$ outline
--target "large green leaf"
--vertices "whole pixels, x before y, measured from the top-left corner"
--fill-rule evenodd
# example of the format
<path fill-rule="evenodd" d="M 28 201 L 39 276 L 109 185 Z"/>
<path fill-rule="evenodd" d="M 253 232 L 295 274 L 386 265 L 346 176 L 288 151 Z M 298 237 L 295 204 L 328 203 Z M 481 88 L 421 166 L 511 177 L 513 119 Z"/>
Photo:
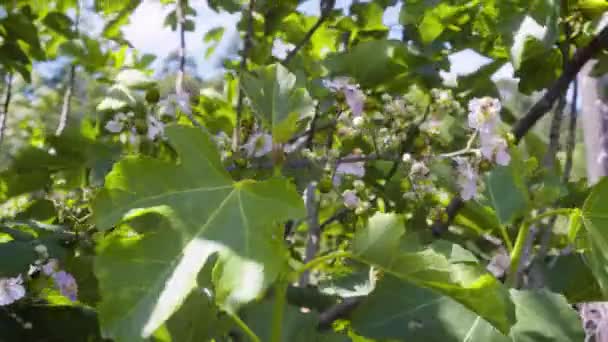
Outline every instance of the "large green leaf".
<path fill-rule="evenodd" d="M 296 86 L 296 76 L 288 71 L 286 68 L 279 64 L 274 64 L 257 70 L 254 75 L 244 75 L 242 86 L 244 91 L 251 101 L 254 110 L 258 117 L 262 120 L 272 129 L 273 139 L 277 142 L 285 142 L 291 138 L 296 131 L 297 127 L 297 121 L 306 117 L 312 116 L 314 112 L 314 103 L 307 90 Z"/>
<path fill-rule="evenodd" d="M 608 207 L 605 202 L 608 197 L 608 178 L 604 177 L 594 188 L 583 206 L 583 221 L 588 237 L 588 242 L 589 248 L 585 251 L 585 255 L 589 262 L 590 267 L 604 295 L 608 295 Z"/>
<path fill-rule="evenodd" d="M 389 275 L 381 280 L 377 288 L 353 313 L 352 324 L 356 332 L 366 337 L 381 339 L 397 339 L 403 341 L 459 341 L 474 342 L 479 341 L 490 342 L 583 341 L 584 335 L 579 317 L 562 296 L 545 290 L 531 291 L 511 290 L 510 294 L 516 307 L 517 322 L 507 335 L 503 335 L 484 319 L 457 302 L 446 296 L 442 296 L 432 291 L 407 284 Z"/>
<path fill-rule="evenodd" d="M 460 246 L 441 241 L 430 247 L 414 246 L 400 247 L 400 242 L 404 234 L 404 226 L 398 216 L 393 214 L 376 214 L 370 220 L 368 227 L 359 230 L 356 234 L 354 240 L 354 247 L 359 259 L 374 266 L 395 277 L 415 285 L 431 289 L 437 292 L 448 296 L 480 315 L 501 331 L 507 333 L 514 322 L 514 309 L 507 290 L 491 275 L 480 268 L 474 256 Z"/>
<path fill-rule="evenodd" d="M 378 339 L 398 339 L 402 341 L 460 341 L 509 342 L 508 338 L 500 333 L 489 323 L 462 305 L 450 298 L 424 288 L 414 286 L 391 276 L 387 276 L 379 282 L 377 289 L 354 311 L 352 318 L 352 325 L 356 332 L 366 337 Z"/>
<path fill-rule="evenodd" d="M 326 342 L 351 341 L 347 337 L 333 333 L 322 333 L 318 331 L 317 326 L 319 315 L 313 311 L 305 313 L 300 310 L 300 308 L 288 304 L 284 306 L 281 341 L 298 342 L 307 342 L 311 341 L 320 342 Z M 271 318 L 274 312 L 274 299 L 257 303 L 253 303 L 245 308 L 242 312 L 245 321 L 250 328 L 260 337 L 261 341 L 271 341 Z"/>
<path fill-rule="evenodd" d="M 101 242 L 95 270 L 99 280 L 103 300 L 99 307 L 100 317 L 105 334 L 119 341 L 139 340 L 150 335 L 177 309 L 195 285 L 197 274 L 211 254 L 220 252 L 222 264 L 216 280 L 216 290 L 225 309 L 230 310 L 240 303 L 254 299 L 285 265 L 285 252 L 280 238 L 282 234 L 279 226 L 272 223 L 304 215 L 302 200 L 293 187 L 284 179 L 273 179 L 262 182 L 246 180 L 234 183 L 226 172 L 209 137 L 198 129 L 172 125 L 165 129 L 166 135 L 179 156 L 178 164 L 142 157 L 128 157 L 118 163 L 107 177 L 105 186 L 94 202 L 94 219 L 98 229 L 107 230 L 117 224 L 142 215 L 151 215 L 155 219 L 143 228 L 124 225 Z"/>
<path fill-rule="evenodd" d="M 530 290 L 520 291 L 511 289 L 511 293 L 513 300 L 516 305 L 517 324 L 512 328 L 510 336 L 514 342 L 520 342 L 583 341 L 585 337 L 580 319 L 578 315 L 567 302 L 563 296 L 546 290 Z"/>

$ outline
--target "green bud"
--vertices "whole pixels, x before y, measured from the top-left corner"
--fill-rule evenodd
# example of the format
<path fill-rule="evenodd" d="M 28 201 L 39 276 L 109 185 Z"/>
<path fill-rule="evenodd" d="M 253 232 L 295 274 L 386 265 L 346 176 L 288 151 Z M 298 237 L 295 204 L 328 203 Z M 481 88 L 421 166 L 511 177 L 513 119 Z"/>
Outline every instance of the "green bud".
<path fill-rule="evenodd" d="M 333 183 L 330 177 L 328 176 L 326 176 L 321 179 L 318 186 L 320 192 L 323 193 L 328 193 L 332 190 L 333 186 Z"/>
<path fill-rule="evenodd" d="M 160 96 L 160 94 L 158 88 L 154 87 L 149 89 L 148 89 L 145 95 L 145 98 L 147 102 L 151 104 L 155 104 L 159 102 Z"/>

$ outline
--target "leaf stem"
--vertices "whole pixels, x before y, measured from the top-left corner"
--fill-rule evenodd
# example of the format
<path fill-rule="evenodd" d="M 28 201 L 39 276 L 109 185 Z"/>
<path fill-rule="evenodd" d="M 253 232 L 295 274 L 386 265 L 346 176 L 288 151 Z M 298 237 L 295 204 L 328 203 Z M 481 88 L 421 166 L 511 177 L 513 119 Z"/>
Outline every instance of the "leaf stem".
<path fill-rule="evenodd" d="M 300 275 L 304 272 L 313 269 L 317 267 L 321 264 L 329 260 L 340 258 L 356 258 L 351 252 L 347 251 L 339 251 L 317 257 L 313 259 L 295 271 L 296 275 Z"/>
<path fill-rule="evenodd" d="M 281 279 L 276 285 L 275 299 L 273 313 L 271 331 L 271 342 L 282 342 L 282 330 L 283 320 L 285 309 L 287 290 L 288 285 L 287 281 Z"/>
<path fill-rule="evenodd" d="M 240 329 L 249 337 L 251 341 L 256 342 L 261 342 L 261 340 L 249 327 L 245 322 L 240 319 L 236 313 L 228 312 L 228 313 Z"/>
<path fill-rule="evenodd" d="M 520 262 L 526 242 L 528 236 L 530 232 L 530 226 L 535 223 L 545 218 L 560 215 L 570 215 L 573 209 L 567 208 L 560 209 L 557 209 L 545 212 L 534 217 L 524 220 L 521 225 L 511 256 L 510 272 L 506 283 L 511 287 L 515 286 L 517 282 L 517 275 L 520 268 Z"/>
<path fill-rule="evenodd" d="M 508 234 L 508 232 L 505 226 L 501 224 L 500 226 L 499 224 L 499 229 L 502 237 L 504 241 L 509 253 L 512 253 L 514 248 L 513 243 L 510 238 Z"/>

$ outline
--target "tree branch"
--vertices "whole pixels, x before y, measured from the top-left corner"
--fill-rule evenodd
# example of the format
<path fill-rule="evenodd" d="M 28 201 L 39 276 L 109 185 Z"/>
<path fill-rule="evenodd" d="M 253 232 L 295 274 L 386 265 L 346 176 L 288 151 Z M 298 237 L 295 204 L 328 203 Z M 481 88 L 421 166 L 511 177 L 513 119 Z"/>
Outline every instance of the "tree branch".
<path fill-rule="evenodd" d="M 71 107 L 71 102 L 75 78 L 75 74 L 76 64 L 72 63 L 69 73 L 68 80 L 63 100 L 62 108 L 60 116 L 59 121 L 55 134 L 56 136 L 60 136 L 66 128 Z M 76 36 L 79 36 L 80 9 L 80 2 L 78 1 L 76 5 L 76 10 L 74 28 L 75 28 Z"/>
<path fill-rule="evenodd" d="M 247 25 L 247 30 L 245 34 L 239 70 L 239 84 L 247 69 L 247 62 L 249 51 L 253 45 L 253 35 L 254 31 L 253 20 L 254 20 L 253 15 L 256 0 L 250 0 L 247 13 L 248 22 Z M 233 152 L 237 151 L 241 143 L 241 131 L 240 133 L 243 107 L 244 103 L 244 98 L 243 91 L 239 89 L 236 112 L 236 122 L 233 134 L 232 148 Z"/>
<path fill-rule="evenodd" d="M 595 55 L 608 46 L 608 25 L 584 47 L 577 50 L 572 59 L 566 66 L 558 79 L 547 91 L 540 100 L 536 102 L 526 115 L 515 123 L 512 132 L 517 142 L 524 137 L 529 130 L 533 127 L 535 123 L 549 111 L 556 100 L 565 93 L 569 85 L 575 78 L 585 64 Z"/>
<path fill-rule="evenodd" d="M 321 0 L 321 14 L 319 18 L 315 23 L 306 33 L 304 37 L 288 54 L 282 62 L 282 63 L 286 65 L 290 63 L 291 59 L 308 43 L 314 34 L 327 19 L 328 19 L 335 4 L 335 0 Z"/>
<path fill-rule="evenodd" d="M 567 89 L 569 84 L 574 80 L 581 69 L 593 56 L 608 46 L 608 25 L 584 47 L 577 50 L 572 59 L 564 69 L 563 73 L 553 85 L 548 90 L 539 101 L 537 101 L 524 117 L 517 121 L 513 127 L 512 132 L 515 138 L 515 142 L 519 143 L 520 141 L 541 117 L 545 115 L 551 108 L 553 104 Z M 457 195 L 450 203 L 446 209 L 448 220 L 444 221 L 440 220 L 436 221 L 432 227 L 434 234 L 442 234 L 453 221 L 456 216 L 458 211 L 464 204 L 463 200 Z"/>
<path fill-rule="evenodd" d="M 332 323 L 337 320 L 343 318 L 347 317 L 362 301 L 364 297 L 351 297 L 345 299 L 340 303 L 333 306 L 321 313 L 320 313 L 319 317 L 318 330 L 325 330 L 331 328 Z"/>
<path fill-rule="evenodd" d="M 566 145 L 566 159 L 562 176 L 562 183 L 568 183 L 570 178 L 573 162 L 573 154 L 576 144 L 577 113 L 578 91 L 578 81 L 576 78 L 573 82 L 573 92 L 571 101 L 570 105 L 570 109 L 568 127 L 568 133 Z"/>
<path fill-rule="evenodd" d="M 12 92 L 13 75 L 12 72 L 9 72 L 6 82 L 6 87 L 7 87 L 6 91 L 5 100 L 3 106 L 3 110 L 0 117 L 0 146 L 2 142 L 4 137 L 4 136 L 8 114 L 9 105 L 11 100 Z"/>

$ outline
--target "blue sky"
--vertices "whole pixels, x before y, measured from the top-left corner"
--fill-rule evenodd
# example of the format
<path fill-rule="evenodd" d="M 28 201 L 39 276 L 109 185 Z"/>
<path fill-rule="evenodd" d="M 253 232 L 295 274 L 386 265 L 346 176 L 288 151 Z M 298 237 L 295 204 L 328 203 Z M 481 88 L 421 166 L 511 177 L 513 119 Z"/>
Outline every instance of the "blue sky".
<path fill-rule="evenodd" d="M 198 71 L 202 77 L 207 78 L 221 72 L 218 65 L 230 43 L 238 33 L 235 28 L 241 14 L 217 13 L 207 7 L 206 1 L 201 1 L 193 7 L 197 10 L 196 25 L 196 31 L 187 33 L 186 40 L 189 56 L 194 57 L 198 64 Z M 177 48 L 178 40 L 178 35 L 167 27 L 162 26 L 164 18 L 170 9 L 161 5 L 157 0 L 145 0 L 134 13 L 131 19 L 131 23 L 124 28 L 125 37 L 140 51 L 146 53 L 152 53 L 158 56 L 157 64 L 169 53 Z M 452 73 L 465 73 L 473 71 L 488 60 L 471 51 L 466 51 L 450 56 L 455 68 Z M 219 26 L 225 27 L 224 38 L 213 54 L 206 60 L 204 56 L 207 47 L 202 38 L 207 31 Z M 390 34 L 392 38 L 400 38 L 400 32 L 398 20 L 400 5 L 389 8 L 386 12 L 384 18 L 385 25 L 392 28 Z M 309 0 L 301 5 L 299 9 L 306 14 L 319 15 L 319 0 Z M 352 0 L 336 0 L 337 8 L 347 9 Z"/>

